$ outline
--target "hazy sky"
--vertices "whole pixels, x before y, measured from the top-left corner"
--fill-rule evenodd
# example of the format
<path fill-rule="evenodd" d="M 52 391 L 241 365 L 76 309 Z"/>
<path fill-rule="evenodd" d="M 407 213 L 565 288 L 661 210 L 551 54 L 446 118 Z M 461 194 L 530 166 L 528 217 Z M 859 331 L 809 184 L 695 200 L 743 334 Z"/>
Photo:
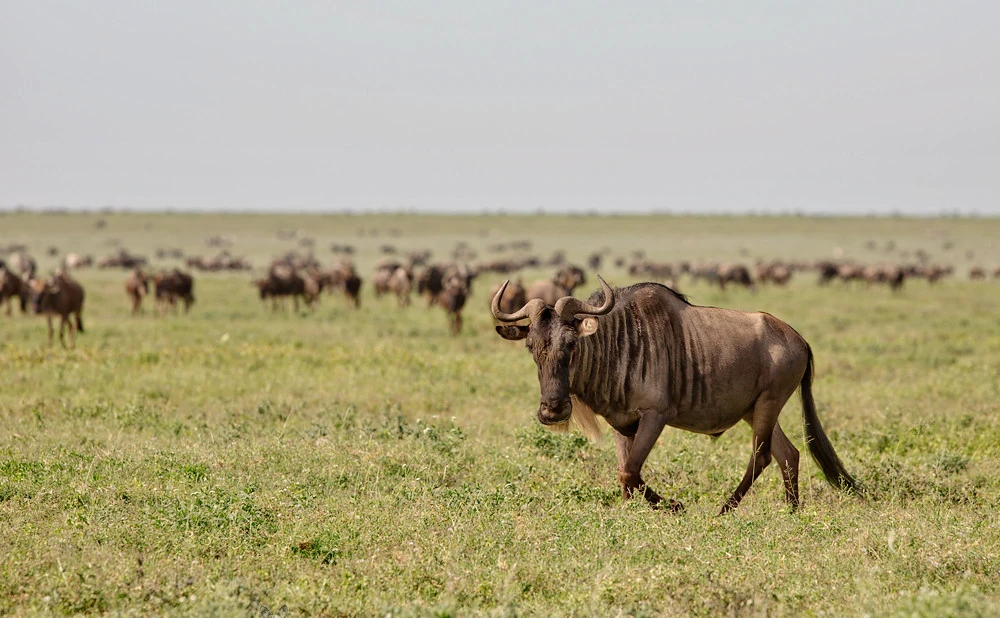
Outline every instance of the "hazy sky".
<path fill-rule="evenodd" d="M 830 1 L 487 2 L 293 2 L 230 0 L 188 2 L 3 0 L 0 4 L 0 205 L 255 210 L 360 210 L 652 211 L 959 212 L 1000 213 L 1000 1 Z"/>

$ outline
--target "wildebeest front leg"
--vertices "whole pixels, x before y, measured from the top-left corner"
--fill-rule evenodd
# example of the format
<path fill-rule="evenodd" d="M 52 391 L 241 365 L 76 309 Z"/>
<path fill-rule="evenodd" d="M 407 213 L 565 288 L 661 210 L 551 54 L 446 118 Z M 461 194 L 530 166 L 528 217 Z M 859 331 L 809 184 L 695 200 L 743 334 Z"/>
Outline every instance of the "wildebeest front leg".
<path fill-rule="evenodd" d="M 52 345 L 53 343 L 54 330 L 52 322 L 52 318 L 51 314 L 47 314 L 46 317 L 47 321 L 48 335 L 48 339 L 49 345 Z"/>
<path fill-rule="evenodd" d="M 666 418 L 661 413 L 649 411 L 641 415 L 634 434 L 630 436 L 617 431 L 615 435 L 618 464 L 618 478 L 622 488 L 623 499 L 629 499 L 639 491 L 650 504 L 655 506 L 662 501 L 662 497 L 646 485 L 641 476 L 641 468 L 666 424 Z M 683 509 L 681 503 L 670 499 L 670 509 L 675 512 Z"/>

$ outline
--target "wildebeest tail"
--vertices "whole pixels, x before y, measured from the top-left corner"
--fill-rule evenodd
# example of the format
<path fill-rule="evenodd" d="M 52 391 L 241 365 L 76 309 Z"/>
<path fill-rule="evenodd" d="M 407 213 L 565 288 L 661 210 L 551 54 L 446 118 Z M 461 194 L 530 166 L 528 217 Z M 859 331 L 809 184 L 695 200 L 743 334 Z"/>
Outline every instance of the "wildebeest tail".
<path fill-rule="evenodd" d="M 84 328 L 82 322 L 82 317 L 80 313 L 76 313 L 75 316 L 77 332 L 84 333 Z"/>
<path fill-rule="evenodd" d="M 823 429 L 817 414 L 811 390 L 813 367 L 813 354 L 809 348 L 808 364 L 800 386 L 807 443 L 812 456 L 822 470 L 828 482 L 832 485 L 839 488 L 857 490 L 859 487 L 857 482 L 845 469 Z"/>

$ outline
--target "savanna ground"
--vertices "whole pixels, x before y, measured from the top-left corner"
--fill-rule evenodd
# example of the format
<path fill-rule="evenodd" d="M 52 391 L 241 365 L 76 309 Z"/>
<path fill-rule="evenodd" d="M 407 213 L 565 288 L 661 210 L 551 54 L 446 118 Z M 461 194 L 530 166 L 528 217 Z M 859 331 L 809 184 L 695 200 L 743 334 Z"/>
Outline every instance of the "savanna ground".
<path fill-rule="evenodd" d="M 919 248 L 957 267 L 957 276 L 934 286 L 912 280 L 899 295 L 882 288 L 817 286 L 815 273 L 798 274 L 787 289 L 721 291 L 683 279 L 678 284 L 698 304 L 765 310 L 789 322 L 809 340 L 816 355 L 815 393 L 821 417 L 840 456 L 867 489 L 863 496 L 847 495 L 828 486 L 805 451 L 802 460 L 802 508 L 792 514 L 784 504 L 777 465 L 767 469 L 735 513 L 714 516 L 743 474 L 749 455 L 750 430 L 741 424 L 717 440 L 667 428 L 646 464 L 645 478 L 659 493 L 684 501 L 686 513 L 673 515 L 620 499 L 610 432 L 594 443 L 577 433 L 553 434 L 535 423 L 538 389 L 534 363 L 522 346 L 498 339 L 486 309 L 488 288 L 501 277 L 486 275 L 476 281 L 461 336 L 449 338 L 444 314 L 417 301 L 406 310 L 364 288 L 362 311 L 350 310 L 340 297 L 325 297 L 315 313 L 272 313 L 261 308 L 246 274 L 196 275 L 196 303 L 190 315 L 129 317 L 122 271 L 83 270 L 75 274 L 87 289 L 84 326 L 75 351 L 47 346 L 42 318 L 0 315 L 0 614 L 264 615 L 285 606 L 287 615 L 370 616 L 603 616 L 996 615 L 1000 610 L 1000 281 L 968 282 L 969 264 L 1000 265 L 999 220 L 634 217 L 512 217 L 9 214 L 0 217 L 1 243 L 26 242 L 48 270 L 47 246 L 103 256 L 120 245 L 150 256 L 160 246 L 213 255 L 204 238 L 221 233 L 258 266 L 296 243 L 276 237 L 277 229 L 295 229 L 316 239 L 316 255 L 328 263 L 330 242 L 355 244 L 360 271 L 367 279 L 384 243 L 404 249 L 432 248 L 441 260 L 462 239 L 475 248 L 512 239 L 530 239 L 542 256 L 562 248 L 575 263 L 604 246 L 616 257 L 641 248 L 653 259 L 820 258 L 840 247 L 848 257 L 871 263 Z M 797 394 L 783 411 L 783 427 L 803 451 L 801 409 Z M 632 282 L 622 270 L 608 264 L 600 271 L 614 286 Z"/>

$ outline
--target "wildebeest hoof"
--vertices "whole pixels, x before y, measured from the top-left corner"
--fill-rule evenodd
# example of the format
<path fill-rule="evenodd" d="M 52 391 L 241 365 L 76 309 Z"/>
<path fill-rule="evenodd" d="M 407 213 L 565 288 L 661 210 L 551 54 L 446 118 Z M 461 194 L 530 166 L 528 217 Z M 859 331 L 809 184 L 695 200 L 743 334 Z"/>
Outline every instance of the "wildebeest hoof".
<path fill-rule="evenodd" d="M 649 505 L 656 510 L 662 510 L 677 514 L 684 512 L 684 507 L 682 503 L 673 499 L 662 501 L 658 501 Z"/>

